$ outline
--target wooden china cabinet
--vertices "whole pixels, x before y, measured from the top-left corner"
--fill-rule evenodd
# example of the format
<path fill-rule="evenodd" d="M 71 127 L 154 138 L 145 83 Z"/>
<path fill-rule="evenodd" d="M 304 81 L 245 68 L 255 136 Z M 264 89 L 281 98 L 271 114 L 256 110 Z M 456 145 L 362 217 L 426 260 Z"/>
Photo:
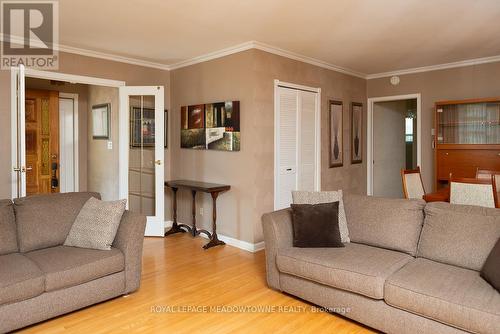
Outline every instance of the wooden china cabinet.
<path fill-rule="evenodd" d="M 436 190 L 448 185 L 450 172 L 455 177 L 475 178 L 477 168 L 489 170 L 500 170 L 500 97 L 494 98 L 475 99 L 435 102 L 435 127 L 436 131 L 435 140 L 435 184 Z"/>

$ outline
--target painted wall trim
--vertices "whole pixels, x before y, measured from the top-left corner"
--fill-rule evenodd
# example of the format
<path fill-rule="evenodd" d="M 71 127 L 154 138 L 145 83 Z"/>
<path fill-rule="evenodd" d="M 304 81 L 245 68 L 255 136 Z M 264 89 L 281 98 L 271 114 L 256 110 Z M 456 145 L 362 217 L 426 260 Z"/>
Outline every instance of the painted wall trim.
<path fill-rule="evenodd" d="M 421 120 L 422 116 L 421 107 L 421 93 L 416 93 L 414 94 L 410 94 L 393 96 L 389 96 L 368 98 L 367 123 L 367 195 L 372 196 L 373 194 L 373 121 L 374 103 L 378 102 L 393 101 L 412 99 L 417 99 L 417 166 L 422 167 L 422 129 Z"/>
<path fill-rule="evenodd" d="M 271 45 L 256 41 L 248 41 L 243 43 L 198 56 L 176 63 L 170 65 L 141 59 L 81 48 L 60 44 L 57 46 L 59 51 L 91 57 L 146 67 L 169 71 L 219 58 L 251 49 L 256 49 L 295 60 L 349 75 L 369 80 L 372 79 L 388 77 L 395 75 L 401 75 L 425 72 L 459 67 L 463 67 L 496 62 L 500 62 L 500 55 L 471 59 L 448 63 L 425 66 L 392 71 L 368 74 L 340 66 L 324 61 L 280 48 Z M 12 40 L 20 44 L 24 44 L 24 39 L 15 36 L 11 36 Z M 4 40 L 4 33 L 0 37 L 0 41 Z"/>
<path fill-rule="evenodd" d="M 103 52 L 95 51 L 87 49 L 74 47 L 62 44 L 59 44 L 54 46 L 58 51 L 96 58 L 119 62 L 146 67 L 154 68 L 164 70 L 169 70 L 168 65 L 150 61 L 148 61 L 131 57 L 122 56 L 114 54 Z M 24 38 L 16 36 L 10 36 L 11 40 L 12 41 L 17 44 L 24 45 Z M 4 34 L 0 34 L 0 41 L 2 41 L 6 38 Z"/>
<path fill-rule="evenodd" d="M 62 81 L 66 82 L 93 85 L 112 87 L 117 87 L 126 86 L 124 81 L 113 80 L 94 77 L 78 75 L 49 71 L 37 70 L 29 68 L 25 68 L 25 77 L 29 77 L 42 79 Z"/>
<path fill-rule="evenodd" d="M 223 241 L 228 245 L 253 253 L 263 250 L 265 247 L 264 241 L 256 243 L 252 243 L 248 242 L 224 235 L 218 234 L 218 238 Z M 170 228 L 173 222 L 171 221 L 165 221 L 165 228 Z M 205 234 L 199 234 L 206 239 L 209 239 Z M 191 226 L 191 224 L 187 224 L 185 225 Z M 210 232 L 212 230 L 207 230 Z"/>
<path fill-rule="evenodd" d="M 426 66 L 406 69 L 365 75 L 367 80 L 388 77 L 396 75 L 402 75 L 433 71 L 461 67 L 471 66 L 489 63 L 496 62 L 500 62 L 500 55 L 495 56 L 479 58 L 460 61 L 442 64 Z"/>

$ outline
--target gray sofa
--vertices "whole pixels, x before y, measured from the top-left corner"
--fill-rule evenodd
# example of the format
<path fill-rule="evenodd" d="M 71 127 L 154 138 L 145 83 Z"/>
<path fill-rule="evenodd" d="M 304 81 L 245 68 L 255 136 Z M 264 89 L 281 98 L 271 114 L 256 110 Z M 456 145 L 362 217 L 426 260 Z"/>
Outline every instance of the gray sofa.
<path fill-rule="evenodd" d="M 91 196 L 101 198 L 98 193 L 68 193 L 62 194 L 32 196 L 14 200 L 0 200 L 0 332 L 7 332 L 137 290 L 140 284 L 143 239 L 146 220 L 144 216 L 126 211 L 123 216 L 111 250 L 106 251 L 62 246 L 73 222 L 83 205 Z"/>
<path fill-rule="evenodd" d="M 344 248 L 296 248 L 292 246 L 293 235 L 290 208 L 267 214 L 262 217 L 266 250 L 267 282 L 271 288 L 291 294 L 384 332 L 397 334 L 414 333 L 478 333 L 493 334 L 500 333 L 500 293 L 481 278 L 479 272 L 490 251 L 500 236 L 500 210 L 469 206 L 461 206 L 444 203 L 426 203 L 419 200 L 387 199 L 355 195 L 344 195 L 344 203 L 351 242 L 346 244 Z"/>

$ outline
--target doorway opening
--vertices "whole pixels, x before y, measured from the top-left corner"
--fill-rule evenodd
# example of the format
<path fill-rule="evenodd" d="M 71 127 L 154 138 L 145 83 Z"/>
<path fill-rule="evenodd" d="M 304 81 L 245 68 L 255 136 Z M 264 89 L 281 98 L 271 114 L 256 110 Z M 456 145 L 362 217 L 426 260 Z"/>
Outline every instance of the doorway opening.
<path fill-rule="evenodd" d="M 165 223 L 163 182 L 164 178 L 164 86 L 125 86 L 125 82 L 105 79 L 29 69 L 20 66 L 11 70 L 12 167 L 12 199 L 36 194 L 75 191 L 90 191 L 99 192 L 103 200 L 127 199 L 127 206 L 147 215 L 146 235 L 163 236 Z"/>
<path fill-rule="evenodd" d="M 368 161 L 372 162 L 368 164 L 368 186 L 367 193 L 374 196 L 394 198 L 403 198 L 403 194 L 400 169 L 415 169 L 417 165 L 421 167 L 420 98 L 419 94 L 368 99 Z"/>

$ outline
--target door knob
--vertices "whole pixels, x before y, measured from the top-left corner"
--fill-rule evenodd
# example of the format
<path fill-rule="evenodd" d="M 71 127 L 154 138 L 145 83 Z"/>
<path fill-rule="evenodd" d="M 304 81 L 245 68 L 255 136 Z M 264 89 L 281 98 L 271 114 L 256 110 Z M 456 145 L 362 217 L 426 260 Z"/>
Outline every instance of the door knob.
<path fill-rule="evenodd" d="M 156 159 L 155 164 L 160 165 L 162 164 L 162 161 L 161 160 L 157 160 Z"/>

